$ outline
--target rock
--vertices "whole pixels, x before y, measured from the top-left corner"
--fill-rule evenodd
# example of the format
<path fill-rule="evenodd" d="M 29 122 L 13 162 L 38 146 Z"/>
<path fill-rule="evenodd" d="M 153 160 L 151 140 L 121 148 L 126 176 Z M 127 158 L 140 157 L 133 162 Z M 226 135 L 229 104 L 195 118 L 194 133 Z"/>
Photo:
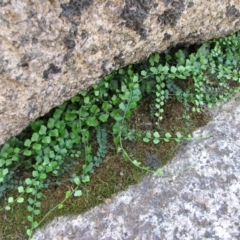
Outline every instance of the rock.
<path fill-rule="evenodd" d="M 45 228 L 37 230 L 33 237 L 37 240 L 84 239 L 84 240 L 109 239 L 117 240 L 122 239 L 136 240 L 145 239 L 206 239 L 235 240 L 240 239 L 240 164 L 239 158 L 240 154 L 240 92 L 230 102 L 212 111 L 213 119 L 209 124 L 194 132 L 194 139 L 187 143 L 183 144 L 178 154 L 164 169 L 165 177 L 149 176 L 145 178 L 139 184 L 132 186 L 126 191 L 118 194 L 105 204 L 96 207 L 84 214 L 79 216 L 59 217 L 48 224 Z"/>
<path fill-rule="evenodd" d="M 185 1 L 129 0 L 50 0 L 35 1 L 31 0 L 0 0 L 0 23 L 1 27 L 0 40 L 0 145 L 12 136 L 16 135 L 32 121 L 38 117 L 43 115 L 56 106 L 97 82 L 106 74 L 125 65 L 139 61 L 147 57 L 151 52 L 161 52 L 178 44 L 187 44 L 204 42 L 209 39 L 227 35 L 240 30 L 240 5 L 239 0 L 226 1 L 204 0 Z"/>

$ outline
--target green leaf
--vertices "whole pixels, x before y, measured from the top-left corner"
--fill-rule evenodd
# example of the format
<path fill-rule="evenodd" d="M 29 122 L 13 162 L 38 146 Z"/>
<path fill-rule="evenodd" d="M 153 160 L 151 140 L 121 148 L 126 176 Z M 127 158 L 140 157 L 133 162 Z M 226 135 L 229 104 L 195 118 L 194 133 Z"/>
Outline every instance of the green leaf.
<path fill-rule="evenodd" d="M 41 199 L 43 195 L 40 191 L 39 193 L 37 193 L 36 197 L 39 199 Z"/>
<path fill-rule="evenodd" d="M 3 158 L 7 158 L 8 157 L 8 153 L 7 152 L 3 152 L 2 155 Z"/>
<path fill-rule="evenodd" d="M 61 203 L 59 204 L 58 205 L 58 209 L 62 209 L 63 208 L 63 204 Z"/>
<path fill-rule="evenodd" d="M 47 127 L 43 125 L 41 125 L 39 132 L 40 135 L 45 135 L 47 130 Z"/>
<path fill-rule="evenodd" d="M 157 73 L 158 75 L 158 69 L 156 67 L 152 67 L 151 66 L 150 71 L 156 75 Z"/>
<path fill-rule="evenodd" d="M 88 126 L 93 127 L 95 127 L 99 125 L 98 121 L 97 121 L 96 117 L 89 117 L 86 122 Z"/>
<path fill-rule="evenodd" d="M 82 182 L 85 183 L 86 183 L 90 181 L 90 177 L 87 175 L 86 175 L 82 178 Z"/>
<path fill-rule="evenodd" d="M 181 139 L 182 138 L 182 134 L 180 132 L 176 132 L 176 135 L 178 139 Z"/>
<path fill-rule="evenodd" d="M 99 118 L 102 122 L 107 122 L 109 115 L 110 114 L 101 114 Z"/>
<path fill-rule="evenodd" d="M 116 122 L 113 126 L 112 128 L 114 136 L 115 135 L 117 135 L 121 133 L 122 124 L 120 122 Z"/>
<path fill-rule="evenodd" d="M 146 131 L 146 137 L 150 139 L 152 138 L 152 134 L 149 130 L 147 133 Z"/>
<path fill-rule="evenodd" d="M 11 208 L 8 204 L 6 207 L 5 205 L 5 210 L 9 211 L 10 209 L 11 211 Z"/>
<path fill-rule="evenodd" d="M 133 160 L 132 163 L 136 166 L 140 166 L 141 164 L 142 163 L 136 160 Z"/>
<path fill-rule="evenodd" d="M 25 139 L 24 146 L 29 147 L 31 146 L 32 141 L 29 139 L 27 139 L 26 141 Z"/>
<path fill-rule="evenodd" d="M 79 94 L 82 95 L 84 98 L 86 96 L 88 92 L 87 91 L 83 91 Z"/>
<path fill-rule="evenodd" d="M 40 180 L 34 180 L 33 182 L 33 186 L 40 186 L 41 182 L 40 184 Z M 36 188 L 34 188 L 32 194 L 34 195 L 36 192 Z"/>
<path fill-rule="evenodd" d="M 166 138 L 171 138 L 172 136 L 168 131 L 165 135 Z"/>
<path fill-rule="evenodd" d="M 26 156 L 31 156 L 32 152 L 29 150 L 24 150 L 23 154 Z"/>
<path fill-rule="evenodd" d="M 33 217 L 29 215 L 28 214 L 27 218 L 29 222 L 33 222 Z"/>
<path fill-rule="evenodd" d="M 79 185 L 81 182 L 79 178 L 80 177 L 75 177 L 73 180 L 76 185 Z"/>
<path fill-rule="evenodd" d="M 32 171 L 32 176 L 34 177 L 38 177 L 39 176 L 39 172 L 37 171 Z"/>
<path fill-rule="evenodd" d="M 38 143 L 34 143 L 32 147 L 34 148 L 32 149 L 39 150 L 42 148 L 42 145 Z"/>
<path fill-rule="evenodd" d="M 158 132 L 154 132 L 153 134 L 154 138 L 160 138 L 160 134 Z"/>
<path fill-rule="evenodd" d="M 143 137 L 143 141 L 146 143 L 147 143 L 151 140 L 150 139 L 145 137 L 144 139 Z"/>
<path fill-rule="evenodd" d="M 56 145 L 52 148 L 54 148 L 55 152 L 59 152 L 60 150 L 60 146 L 58 145 Z"/>
<path fill-rule="evenodd" d="M 82 195 L 82 191 L 81 190 L 77 190 L 74 192 L 74 196 L 77 197 Z"/>
<path fill-rule="evenodd" d="M 28 202 L 30 205 L 34 204 L 34 200 L 32 198 L 28 198 Z"/>
<path fill-rule="evenodd" d="M 60 150 L 60 154 L 65 155 L 67 153 L 67 149 L 65 148 L 63 148 Z M 74 143 L 72 142 L 71 140 L 72 144 Z"/>
<path fill-rule="evenodd" d="M 27 209 L 30 213 L 31 212 L 33 211 L 33 207 L 29 205 L 28 204 Z"/>
<path fill-rule="evenodd" d="M 49 165 L 46 169 L 47 174 L 48 173 L 53 171 L 53 168 L 50 166 Z"/>
<path fill-rule="evenodd" d="M 82 170 L 83 168 L 83 174 L 85 174 L 91 172 L 92 172 L 93 167 L 93 163 L 91 161 L 91 163 L 87 165 L 83 165 Z"/>
<path fill-rule="evenodd" d="M 157 63 L 159 63 L 159 58 L 160 58 L 158 53 L 155 53 L 154 56 L 154 61 Z"/>
<path fill-rule="evenodd" d="M 163 176 L 163 171 L 160 167 L 156 172 L 158 176 Z"/>
<path fill-rule="evenodd" d="M 40 210 L 38 209 L 36 209 L 33 211 L 34 215 L 39 215 L 40 214 Z"/>
<path fill-rule="evenodd" d="M 65 143 L 67 148 L 70 149 L 73 147 L 73 143 L 72 139 L 68 139 Z"/>
<path fill-rule="evenodd" d="M 179 66 L 178 67 L 178 71 L 181 72 L 181 73 L 185 71 L 185 68 L 181 65 Z"/>
<path fill-rule="evenodd" d="M 19 161 L 19 159 L 18 155 L 14 155 L 14 157 L 13 155 L 11 160 L 17 162 L 15 161 Z"/>
<path fill-rule="evenodd" d="M 5 160 L 4 160 L 0 158 L 0 168 L 5 165 Z"/>
<path fill-rule="evenodd" d="M 53 118 L 49 118 L 47 125 L 48 128 L 51 129 L 53 128 L 55 124 L 55 120 Z"/>
<path fill-rule="evenodd" d="M 22 197 L 18 197 L 17 200 L 18 203 L 23 203 L 24 202 L 24 198 Z"/>
<path fill-rule="evenodd" d="M 77 95 L 73 97 L 72 96 L 71 101 L 73 103 L 81 101 L 80 100 L 80 96 Z"/>
<path fill-rule="evenodd" d="M 129 106 L 129 111 L 131 109 L 135 109 L 137 107 L 137 103 L 135 102 L 131 102 Z"/>
<path fill-rule="evenodd" d="M 100 94 L 99 90 L 95 90 L 94 93 L 95 96 L 99 96 L 99 92 Z"/>
<path fill-rule="evenodd" d="M 50 159 L 51 158 L 55 158 L 55 152 L 54 151 L 50 151 L 49 154 Z"/>
<path fill-rule="evenodd" d="M 114 136 L 114 143 L 115 145 L 119 144 L 120 140 L 120 136 L 116 136 L 115 138 Z"/>
<path fill-rule="evenodd" d="M 13 203 L 14 202 L 14 198 L 13 197 L 9 197 L 8 199 L 8 203 Z"/>
<path fill-rule="evenodd" d="M 77 117 L 77 115 L 76 114 L 69 111 L 67 112 L 66 112 L 65 116 L 65 120 L 68 121 L 72 121 L 76 119 Z"/>
<path fill-rule="evenodd" d="M 49 144 L 51 141 L 51 137 L 49 136 L 45 136 L 44 138 L 43 136 L 42 143 L 44 143 Z"/>
<path fill-rule="evenodd" d="M 112 105 L 109 103 L 105 101 L 102 105 L 102 109 L 105 111 L 107 111 L 112 108 Z"/>
<path fill-rule="evenodd" d="M 142 76 L 146 77 L 147 76 L 147 72 L 144 70 L 142 70 L 141 73 Z"/>
<path fill-rule="evenodd" d="M 47 178 L 47 175 L 45 173 L 41 173 L 40 175 L 40 179 L 43 180 Z"/>
<path fill-rule="evenodd" d="M 149 62 L 151 66 L 154 66 L 154 59 L 152 55 L 149 59 Z"/>
<path fill-rule="evenodd" d="M 56 137 L 58 137 L 59 134 L 58 129 L 53 129 L 49 132 L 49 136 Z"/>
<path fill-rule="evenodd" d="M 126 111 L 126 107 L 124 103 L 122 101 L 119 105 L 119 108 L 123 111 L 125 112 Z"/>
<path fill-rule="evenodd" d="M 41 120 L 35 120 L 34 122 L 30 123 L 31 129 L 32 127 L 33 132 L 37 132 L 39 129 L 43 121 Z"/>
<path fill-rule="evenodd" d="M 8 159 L 5 161 L 5 165 L 8 166 L 12 164 L 12 159 Z"/>
<path fill-rule="evenodd" d="M 93 157 L 91 156 L 93 155 L 90 154 L 86 155 L 85 160 L 88 162 L 92 162 Z"/>
<path fill-rule="evenodd" d="M 32 193 L 33 192 L 33 188 L 29 187 L 27 187 L 26 190 L 27 193 Z"/>
<path fill-rule="evenodd" d="M 134 75 L 133 80 L 134 83 L 137 83 L 138 81 L 138 75 Z M 135 85 L 134 85 L 135 87 L 137 86 Z"/>
<path fill-rule="evenodd" d="M 34 205 L 38 208 L 42 207 L 41 206 L 41 202 L 35 202 Z"/>
<path fill-rule="evenodd" d="M 36 221 L 33 222 L 33 227 L 34 229 L 38 227 L 39 225 L 40 224 Z M 33 238 L 32 240 L 34 240 Z M 31 240 L 31 239 L 30 238 L 30 240 Z"/>
<path fill-rule="evenodd" d="M 84 97 L 84 103 L 87 104 L 91 101 L 90 100 L 89 96 L 85 96 L 87 97 Z"/>
<path fill-rule="evenodd" d="M 63 109 L 65 109 L 65 103 L 64 103 L 58 107 L 55 111 L 53 115 L 54 119 L 56 120 L 60 118 L 63 112 Z"/>
<path fill-rule="evenodd" d="M 23 186 L 19 186 L 18 188 L 18 192 L 21 193 L 25 192 L 24 191 L 24 187 Z"/>
<path fill-rule="evenodd" d="M 170 70 L 172 73 L 176 73 L 177 70 L 176 67 L 172 66 Z"/>
<path fill-rule="evenodd" d="M 34 142 L 38 141 L 39 137 L 39 134 L 35 132 L 34 132 L 32 136 L 31 141 Z"/>
<path fill-rule="evenodd" d="M 119 145 L 117 148 L 117 153 L 119 153 L 123 150 L 122 149 Z"/>
<path fill-rule="evenodd" d="M 160 109 L 161 106 L 159 104 L 155 104 L 155 107 L 158 109 Z M 156 114 L 155 113 L 155 115 L 156 115 Z"/>
<path fill-rule="evenodd" d="M 33 231 L 31 229 L 27 229 L 27 234 L 28 236 L 32 236 Z M 31 220 L 30 222 L 32 222 Z"/>
<path fill-rule="evenodd" d="M 123 118 L 123 117 L 120 113 L 118 109 L 114 109 L 111 113 L 111 117 L 114 118 L 117 122 L 122 120 Z"/>
<path fill-rule="evenodd" d="M 37 171 L 40 172 L 44 171 L 45 168 L 41 165 L 40 165 L 38 166 L 37 167 Z M 40 159 L 42 159 L 41 156 Z M 41 160 L 40 162 L 42 162 Z"/>
<path fill-rule="evenodd" d="M 30 178 L 26 178 L 28 179 L 25 179 L 25 183 L 28 185 L 32 184 L 32 180 Z"/>
<path fill-rule="evenodd" d="M 168 66 L 164 66 L 162 69 L 163 73 L 166 74 L 168 73 L 169 69 L 169 67 Z"/>
<path fill-rule="evenodd" d="M 57 129 L 62 130 L 62 132 L 67 129 L 64 128 L 66 128 L 66 124 L 62 119 L 61 121 L 57 121 L 56 125 L 55 125 Z"/>
<path fill-rule="evenodd" d="M 129 158 L 127 153 L 125 152 L 123 152 L 123 156 L 122 154 L 124 160 L 127 161 Z"/>
<path fill-rule="evenodd" d="M 72 192 L 70 190 L 66 192 L 65 195 L 65 199 L 66 199 L 70 197 Z"/>
<path fill-rule="evenodd" d="M 17 154 L 20 152 L 20 148 L 14 148 L 14 153 Z"/>
<path fill-rule="evenodd" d="M 91 113 L 95 114 L 99 112 L 100 110 L 97 105 L 95 105 L 95 104 L 91 106 L 90 111 Z"/>

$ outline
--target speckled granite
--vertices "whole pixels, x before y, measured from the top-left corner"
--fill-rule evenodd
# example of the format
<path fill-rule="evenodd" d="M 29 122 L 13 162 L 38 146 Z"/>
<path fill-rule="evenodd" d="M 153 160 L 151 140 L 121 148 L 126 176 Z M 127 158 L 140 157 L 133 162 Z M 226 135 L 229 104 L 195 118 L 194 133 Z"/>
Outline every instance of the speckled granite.
<path fill-rule="evenodd" d="M 4 143 L 12 136 L 16 136 L 34 120 L 79 93 L 100 81 L 105 75 L 130 64 L 141 62 L 152 53 L 161 52 L 178 45 L 187 46 L 195 43 L 199 44 L 211 39 L 215 39 L 232 34 L 240 30 L 240 0 L 234 0 L 140 0 L 0 0 L 0 144 Z"/>
<path fill-rule="evenodd" d="M 194 137 L 201 138 L 184 144 L 178 154 L 164 170 L 168 177 L 160 178 L 156 176 L 148 176 L 139 184 L 131 187 L 126 191 L 116 195 L 112 199 L 108 199 L 105 204 L 94 208 L 84 215 L 58 218 L 51 222 L 46 228 L 38 230 L 35 234 L 34 239 L 39 240 L 54 239 L 58 240 L 62 239 L 107 240 L 113 239 L 117 240 L 124 239 L 134 240 L 177 239 L 192 240 L 213 239 L 236 240 L 240 238 L 240 122 L 240 93 L 228 103 L 212 111 L 213 119 L 209 124 L 194 133 Z"/>

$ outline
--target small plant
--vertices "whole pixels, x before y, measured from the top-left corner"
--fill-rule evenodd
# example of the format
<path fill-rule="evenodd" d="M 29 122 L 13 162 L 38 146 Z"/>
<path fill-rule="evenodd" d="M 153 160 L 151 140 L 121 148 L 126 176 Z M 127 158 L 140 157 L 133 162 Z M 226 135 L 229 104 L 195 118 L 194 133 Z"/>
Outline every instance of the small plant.
<path fill-rule="evenodd" d="M 145 143 L 149 143 L 151 141 L 155 144 L 159 144 L 161 140 L 165 141 L 166 142 L 170 142 L 168 141 L 175 140 L 177 142 L 187 141 L 192 139 L 191 135 L 190 134 L 187 136 L 183 136 L 182 133 L 178 132 L 176 132 L 176 136 L 174 138 L 171 133 L 167 132 L 161 137 L 160 133 L 156 131 L 152 133 L 153 132 L 147 131 L 149 132 L 146 132 L 143 138 L 143 140 Z"/>
<path fill-rule="evenodd" d="M 38 119 L 30 124 L 28 128 L 18 136 L 12 138 L 0 148 L 0 198 L 7 196 L 7 200 L 0 211 L 13 209 L 15 204 L 21 204 L 27 201 L 27 219 L 29 223 L 27 234 L 30 239 L 33 232 L 53 210 L 63 207 L 65 201 L 72 196 L 78 197 L 82 195 L 82 186 L 90 180 L 90 175 L 101 165 L 108 150 L 108 143 L 113 139 L 117 152 L 122 154 L 123 159 L 131 162 L 139 168 L 152 172 L 141 160 L 130 156 L 124 147 L 123 141 L 132 141 L 141 139 L 145 143 L 158 144 L 162 141 L 166 143 L 173 141 L 180 142 L 191 139 L 191 135 L 178 132 L 167 131 L 161 134 L 161 123 L 164 118 L 166 102 L 174 98 L 185 105 L 186 111 L 182 119 L 188 122 L 192 112 L 201 112 L 202 108 L 211 107 L 225 101 L 237 91 L 239 91 L 240 81 L 240 32 L 231 36 L 210 41 L 205 43 L 193 52 L 187 49 L 170 50 L 161 54 L 155 53 L 150 56 L 148 60 L 140 64 L 128 66 L 113 72 L 106 76 L 89 90 L 82 92 L 51 111 L 45 116 Z M 44 188 L 48 188 L 52 184 L 61 185 L 60 176 L 70 170 L 74 165 L 80 163 L 81 168 L 71 174 L 68 180 L 73 186 L 66 191 L 65 198 L 48 212 L 42 219 L 37 220 L 41 210 Z M 134 128 L 127 126 L 133 112 L 145 98 L 149 98 L 151 102 L 150 114 L 154 123 L 154 129 L 145 131 L 138 131 Z M 16 197 L 11 196 L 10 190 L 15 190 L 19 193 Z M 164 171 L 160 168 L 155 171 L 162 177 Z"/>

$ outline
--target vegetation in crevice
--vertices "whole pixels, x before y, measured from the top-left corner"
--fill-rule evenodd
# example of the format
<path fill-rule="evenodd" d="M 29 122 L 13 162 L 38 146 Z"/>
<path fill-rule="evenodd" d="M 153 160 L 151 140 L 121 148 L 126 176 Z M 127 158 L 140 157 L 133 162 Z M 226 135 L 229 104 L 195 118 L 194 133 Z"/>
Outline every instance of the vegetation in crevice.
<path fill-rule="evenodd" d="M 107 193 L 103 197 L 95 196 L 96 202 L 101 202 L 117 190 L 113 180 L 113 187 L 106 178 L 120 174 L 125 182 L 118 189 L 123 189 L 130 183 L 135 183 L 144 172 L 156 172 L 160 177 L 165 175 L 161 168 L 172 155 L 180 144 L 191 139 L 191 131 L 205 122 L 202 110 L 219 104 L 228 99 L 239 90 L 240 76 L 240 32 L 231 36 L 207 42 L 192 51 L 185 49 L 173 49 L 160 54 L 154 53 L 144 62 L 117 70 L 106 76 L 97 84 L 87 91 L 82 92 L 51 111 L 45 116 L 40 118 L 33 122 L 18 136 L 12 138 L 0 147 L 0 213 L 10 219 L 15 219 L 20 211 L 19 217 L 26 227 L 26 233 L 30 240 L 34 230 L 47 219 L 54 210 L 60 213 L 71 212 L 71 206 L 75 206 L 76 197 L 84 199 L 82 195 L 87 196 L 98 192 L 97 185 L 101 186 Z M 8 235 L 7 226 L 2 231 L 1 239 L 12 239 Z M 112 173 L 116 163 L 110 160 L 111 158 L 120 162 L 117 168 L 120 172 Z M 7 223 L 2 217 L 0 224 L 2 229 Z M 80 204 L 91 206 L 83 202 Z M 170 149 L 164 151 L 160 148 Z M 52 192 L 54 197 L 50 196 Z"/>

